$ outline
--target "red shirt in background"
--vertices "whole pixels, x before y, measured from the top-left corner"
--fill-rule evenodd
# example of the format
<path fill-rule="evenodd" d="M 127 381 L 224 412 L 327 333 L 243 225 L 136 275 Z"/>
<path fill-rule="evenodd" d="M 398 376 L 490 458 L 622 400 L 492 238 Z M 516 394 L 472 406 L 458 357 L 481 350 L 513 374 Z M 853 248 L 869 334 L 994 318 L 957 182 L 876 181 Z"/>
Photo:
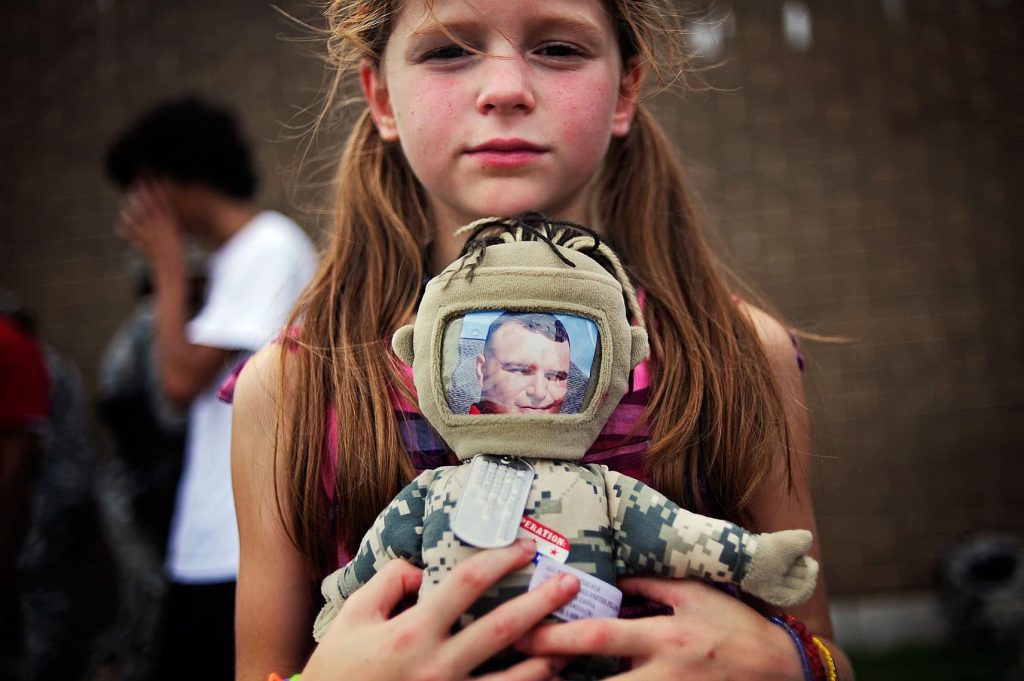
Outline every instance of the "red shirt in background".
<path fill-rule="evenodd" d="M 36 340 L 13 320 L 4 315 L 0 315 L 0 430 L 21 430 L 33 428 L 45 422 L 49 415 L 49 380 L 41 348 Z"/>

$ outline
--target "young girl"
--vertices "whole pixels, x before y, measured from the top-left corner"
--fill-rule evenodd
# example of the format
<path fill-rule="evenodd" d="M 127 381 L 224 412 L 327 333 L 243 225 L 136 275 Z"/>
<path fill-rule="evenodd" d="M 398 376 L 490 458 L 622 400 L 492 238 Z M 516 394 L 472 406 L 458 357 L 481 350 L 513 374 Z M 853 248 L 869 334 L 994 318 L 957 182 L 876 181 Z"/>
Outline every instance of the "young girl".
<path fill-rule="evenodd" d="M 670 144 L 638 99 L 644 76 L 672 74 L 680 37 L 667 0 L 335 0 L 328 9 L 332 51 L 341 75 L 357 67 L 367 106 L 346 144 L 338 175 L 335 231 L 318 274 L 296 309 L 294 338 L 259 353 L 240 377 L 235 397 L 233 472 L 241 545 L 236 617 L 238 679 L 265 679 L 269 673 L 293 674 L 307 664 L 312 616 L 320 602 L 314 586 L 349 556 L 377 513 L 419 469 L 451 463 L 444 448 L 418 419 L 409 401 L 408 375 L 388 349 L 390 335 L 413 317 L 423 279 L 452 262 L 462 245 L 453 230 L 482 216 L 513 216 L 528 210 L 597 227 L 622 257 L 644 298 L 652 342 L 649 383 L 638 381 L 589 460 L 637 474 L 687 508 L 762 531 L 814 526 L 809 477 L 809 429 L 796 353 L 787 330 L 765 313 L 733 299 L 696 225 L 683 176 Z M 833 643 L 823 582 L 809 603 L 792 611 L 824 647 L 798 635 L 799 625 L 778 626 L 753 607 L 697 581 L 623 580 L 623 591 L 672 606 L 673 615 L 642 619 L 590 620 L 532 629 L 538 621 L 572 597 L 578 584 L 554 582 L 514 600 L 451 637 L 450 626 L 477 595 L 507 572 L 528 562 L 532 550 L 517 545 L 477 555 L 428 599 L 389 619 L 395 604 L 418 589 L 420 572 L 396 560 L 351 599 L 306 667 L 304 678 L 464 678 L 475 666 L 512 642 L 535 657 L 500 675 L 512 679 L 549 679 L 563 659 L 580 654 L 618 655 L 632 660 L 629 678 L 743 679 L 809 679 L 812 664 L 833 659 L 842 678 L 852 678 L 849 663 Z"/>

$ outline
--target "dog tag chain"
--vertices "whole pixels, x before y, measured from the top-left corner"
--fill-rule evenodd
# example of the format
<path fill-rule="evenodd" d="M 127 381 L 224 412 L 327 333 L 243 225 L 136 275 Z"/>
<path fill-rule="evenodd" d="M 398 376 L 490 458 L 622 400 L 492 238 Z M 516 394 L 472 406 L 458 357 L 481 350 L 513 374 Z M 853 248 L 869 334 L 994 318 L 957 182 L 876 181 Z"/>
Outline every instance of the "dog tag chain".
<path fill-rule="evenodd" d="M 478 455 L 472 459 L 466 485 L 456 506 L 452 528 L 457 537 L 468 544 L 480 548 L 499 548 L 512 544 L 516 537 L 535 474 L 533 468 L 524 460 L 513 457 L 489 455 Z"/>

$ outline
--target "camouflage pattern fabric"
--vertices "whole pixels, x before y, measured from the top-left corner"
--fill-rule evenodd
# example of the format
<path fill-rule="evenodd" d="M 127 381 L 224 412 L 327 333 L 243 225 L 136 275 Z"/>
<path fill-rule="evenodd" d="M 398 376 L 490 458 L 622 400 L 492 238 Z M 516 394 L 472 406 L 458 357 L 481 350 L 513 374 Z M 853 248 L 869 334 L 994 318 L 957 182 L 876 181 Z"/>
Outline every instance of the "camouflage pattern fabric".
<path fill-rule="evenodd" d="M 536 475 L 523 515 L 566 536 L 570 547 L 566 563 L 613 585 L 620 576 L 637 575 L 701 579 L 742 585 L 752 566 L 761 539 L 772 535 L 757 535 L 727 521 L 710 518 L 686 511 L 642 482 L 595 464 L 581 465 L 562 461 L 532 460 Z M 399 557 L 425 569 L 420 597 L 436 587 L 459 563 L 480 550 L 458 539 L 452 530 L 454 511 L 470 473 L 468 464 L 425 471 L 402 491 L 379 516 L 364 538 L 355 559 L 323 580 L 322 589 L 326 602 L 314 625 L 314 637 L 319 640 L 347 598 L 388 562 Z M 485 593 L 460 620 L 461 627 L 527 590 L 533 565 L 511 574 Z M 779 575 L 776 581 L 789 579 L 793 586 L 806 590 L 808 576 L 813 587 L 814 575 L 801 557 L 794 557 L 789 575 Z M 593 662 L 574 678 L 597 678 L 615 671 L 606 661 L 603 667 Z M 514 662 L 509 653 L 504 663 Z"/>

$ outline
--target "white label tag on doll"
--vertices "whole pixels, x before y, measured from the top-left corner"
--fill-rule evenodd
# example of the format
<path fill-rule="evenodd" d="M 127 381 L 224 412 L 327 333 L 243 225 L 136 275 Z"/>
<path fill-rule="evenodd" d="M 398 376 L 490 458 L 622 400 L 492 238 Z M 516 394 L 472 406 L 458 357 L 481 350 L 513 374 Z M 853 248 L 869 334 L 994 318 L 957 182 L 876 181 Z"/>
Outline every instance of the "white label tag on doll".
<path fill-rule="evenodd" d="M 489 455 L 479 455 L 473 458 L 465 487 L 456 505 L 452 527 L 456 537 L 477 548 L 498 548 L 510 545 L 515 539 L 535 475 L 533 468 L 526 462 L 518 458 Z"/>
<path fill-rule="evenodd" d="M 563 607 L 551 614 L 560 619 L 567 621 L 592 618 L 613 618 L 618 616 L 622 600 L 622 592 L 614 586 L 575 568 L 557 562 L 540 555 L 536 562 L 536 568 L 527 590 L 533 591 L 546 581 L 562 573 L 572 574 L 580 580 L 580 589 L 575 598 Z"/>
<path fill-rule="evenodd" d="M 557 561 L 564 564 L 569 556 L 570 544 L 565 536 L 531 518 L 523 516 L 520 521 L 519 529 L 517 534 L 518 538 L 527 538 L 535 541 L 537 554 Z"/>

